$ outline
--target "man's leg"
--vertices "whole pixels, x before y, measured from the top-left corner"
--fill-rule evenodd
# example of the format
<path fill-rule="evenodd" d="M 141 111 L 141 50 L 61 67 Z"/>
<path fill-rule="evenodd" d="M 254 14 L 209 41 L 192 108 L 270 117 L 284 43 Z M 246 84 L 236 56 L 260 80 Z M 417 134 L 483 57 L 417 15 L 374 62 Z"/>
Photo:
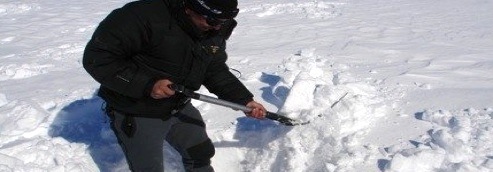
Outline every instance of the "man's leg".
<path fill-rule="evenodd" d="M 163 161 L 163 145 L 166 134 L 169 128 L 169 125 L 165 125 L 165 123 L 162 119 L 154 118 L 130 117 L 115 111 L 112 111 L 110 115 L 111 119 L 111 126 L 116 135 L 121 146 L 125 154 L 130 169 L 135 172 L 164 172 Z"/>
<path fill-rule="evenodd" d="M 171 119 L 173 120 L 178 119 L 178 122 L 172 126 L 166 138 L 167 141 L 181 154 L 183 161 L 186 172 L 210 172 L 214 171 L 210 163 L 211 163 L 210 159 L 214 156 L 215 150 L 213 145 L 210 139 L 208 138 L 203 120 L 199 111 L 189 103 L 188 103 L 183 110 L 174 115 Z"/>

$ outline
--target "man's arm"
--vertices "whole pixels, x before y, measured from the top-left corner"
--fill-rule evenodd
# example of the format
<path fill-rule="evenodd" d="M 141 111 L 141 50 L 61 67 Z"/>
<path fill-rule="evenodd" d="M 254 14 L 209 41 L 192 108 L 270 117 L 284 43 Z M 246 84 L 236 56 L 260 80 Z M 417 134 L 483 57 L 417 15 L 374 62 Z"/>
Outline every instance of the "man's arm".
<path fill-rule="evenodd" d="M 137 17 L 128 10 L 123 9 L 114 10 L 107 18 L 102 21 L 94 33 L 92 38 L 87 45 L 83 57 L 83 65 L 87 72 L 97 81 L 104 86 L 123 95 L 135 98 L 139 98 L 143 96 L 145 91 L 149 88 L 153 77 L 145 73 L 132 59 L 141 48 L 145 39 L 145 30 Z"/>
<path fill-rule="evenodd" d="M 227 57 L 225 50 L 224 44 L 222 50 L 216 56 L 212 57 L 213 59 L 207 70 L 206 77 L 204 82 L 204 86 L 212 93 L 216 95 L 221 99 L 248 106 L 253 110 L 245 115 L 259 119 L 263 119 L 265 116 L 267 110 L 265 109 L 263 105 L 253 100 L 253 95 L 244 85 L 239 79 L 230 72 L 229 68 L 226 63 Z"/>
<path fill-rule="evenodd" d="M 230 72 L 229 68 L 226 64 L 226 53 L 217 55 L 208 67 L 204 83 L 204 86 L 212 93 L 216 95 L 221 99 L 222 99 L 244 105 L 253 100 L 253 94 L 240 82 L 236 76 Z"/>

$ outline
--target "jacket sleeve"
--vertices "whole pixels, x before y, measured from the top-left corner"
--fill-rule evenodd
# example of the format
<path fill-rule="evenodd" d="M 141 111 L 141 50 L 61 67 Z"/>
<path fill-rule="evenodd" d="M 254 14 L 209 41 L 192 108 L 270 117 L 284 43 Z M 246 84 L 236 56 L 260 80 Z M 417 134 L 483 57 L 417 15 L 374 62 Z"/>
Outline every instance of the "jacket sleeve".
<path fill-rule="evenodd" d="M 253 100 L 253 95 L 244 85 L 239 79 L 230 72 L 229 68 L 226 63 L 227 55 L 224 50 L 217 55 L 207 68 L 206 77 L 203 85 L 212 93 L 216 95 L 221 99 L 222 99 L 244 105 Z"/>
<path fill-rule="evenodd" d="M 83 66 L 90 75 L 103 86 L 125 96 L 136 98 L 141 98 L 151 82 L 153 77 L 145 73 L 131 58 L 137 55 L 146 41 L 145 25 L 138 18 L 138 17 L 129 10 L 124 7 L 112 12 L 103 20 L 95 31 L 91 39 L 86 46 L 83 57 Z"/>

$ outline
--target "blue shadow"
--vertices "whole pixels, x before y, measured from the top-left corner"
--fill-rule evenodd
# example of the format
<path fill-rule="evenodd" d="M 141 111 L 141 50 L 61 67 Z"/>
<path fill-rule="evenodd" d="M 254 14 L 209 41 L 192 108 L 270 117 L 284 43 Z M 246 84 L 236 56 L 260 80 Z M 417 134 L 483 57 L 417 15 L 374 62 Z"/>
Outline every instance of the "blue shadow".
<path fill-rule="evenodd" d="M 284 86 L 280 86 L 276 87 L 276 85 L 280 82 L 281 78 L 280 76 L 273 75 L 265 73 L 262 73 L 260 80 L 262 82 L 268 84 L 268 86 L 266 87 L 261 88 L 262 92 L 262 97 L 265 101 L 274 105 L 278 108 L 278 109 L 282 107 L 287 97 L 290 90 L 286 87 Z"/>
<path fill-rule="evenodd" d="M 220 141 L 213 144 L 217 147 L 240 147 L 259 148 L 261 149 L 266 147 L 269 143 L 278 139 L 286 135 L 293 127 L 283 125 L 273 121 L 267 119 L 263 120 L 259 120 L 251 118 L 245 117 L 237 118 L 236 129 L 233 137 L 236 141 Z M 262 97 L 265 101 L 274 105 L 278 108 L 282 107 L 289 92 L 289 88 L 282 86 L 278 86 L 278 84 L 281 80 L 280 76 L 273 75 L 265 73 L 262 73 L 260 80 L 262 82 L 268 84 L 268 86 L 261 88 L 262 93 Z"/>
<path fill-rule="evenodd" d="M 88 145 L 88 149 L 91 156 L 101 171 L 112 171 L 124 158 L 123 152 L 119 146 L 116 138 L 109 126 L 109 119 L 104 113 L 102 109 L 103 100 L 96 96 L 90 99 L 78 100 L 71 103 L 60 111 L 55 118 L 49 129 L 49 135 L 52 137 L 60 137 L 72 143 L 82 143 Z"/>

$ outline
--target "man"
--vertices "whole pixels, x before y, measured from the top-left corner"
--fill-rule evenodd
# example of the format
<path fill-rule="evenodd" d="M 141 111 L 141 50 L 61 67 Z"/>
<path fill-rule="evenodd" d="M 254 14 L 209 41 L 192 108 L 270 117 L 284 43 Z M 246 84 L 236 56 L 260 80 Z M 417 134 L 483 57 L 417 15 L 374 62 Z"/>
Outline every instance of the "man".
<path fill-rule="evenodd" d="M 262 105 L 253 100 L 253 96 L 241 82 L 230 72 L 226 62 L 225 42 L 236 25 L 234 18 L 238 13 L 237 0 L 142 0 L 129 3 L 122 7 L 111 12 L 99 25 L 84 51 L 83 64 L 88 73 L 101 84 L 98 94 L 107 102 L 107 113 L 110 117 L 112 127 L 125 154 L 131 171 L 163 171 L 163 144 L 165 140 L 181 154 L 184 166 L 187 171 L 214 171 L 209 162 L 214 153 L 214 147 L 206 132 L 205 125 L 198 110 L 190 104 L 190 99 L 170 89 L 170 84 L 179 84 L 196 91 L 203 85 L 212 93 L 223 99 L 251 107 L 253 111 L 245 115 L 262 120 L 266 111 Z"/>

